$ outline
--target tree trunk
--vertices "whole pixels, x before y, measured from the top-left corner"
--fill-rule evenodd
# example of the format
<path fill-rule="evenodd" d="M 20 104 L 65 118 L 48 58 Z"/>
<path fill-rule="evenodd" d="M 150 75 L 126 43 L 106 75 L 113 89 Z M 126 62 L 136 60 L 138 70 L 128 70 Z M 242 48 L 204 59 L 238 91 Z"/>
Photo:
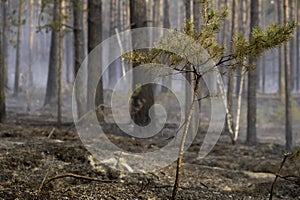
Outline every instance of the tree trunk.
<path fill-rule="evenodd" d="M 284 49 L 283 47 L 279 47 L 279 62 L 279 75 L 278 79 L 279 83 L 279 94 L 281 98 L 282 102 L 284 100 L 285 92 L 285 87 L 284 66 Z M 283 0 L 279 0 L 281 1 L 275 1 L 278 13 L 278 23 L 281 25 L 283 25 Z"/>
<path fill-rule="evenodd" d="M 88 0 L 88 52 L 90 53 L 95 47 L 101 43 L 102 39 L 102 20 L 101 16 L 102 10 L 101 6 L 101 1 L 97 0 Z M 89 63 L 88 68 L 88 88 L 87 105 L 88 105 L 87 109 L 89 110 L 94 109 L 95 105 L 97 107 L 102 104 L 103 104 L 103 84 L 102 79 L 98 80 L 100 78 L 94 75 L 101 74 L 102 70 L 99 66 L 90 65 Z M 96 83 L 94 82 L 98 82 L 98 85 L 96 91 L 91 90 L 91 83 Z M 101 56 L 100 60 L 102 60 L 102 56 L 100 55 Z M 92 103 L 95 102 L 95 104 Z"/>
<path fill-rule="evenodd" d="M 227 104 L 229 113 L 227 115 L 227 119 L 226 128 L 230 133 L 230 134 L 232 137 L 232 144 L 235 144 L 234 135 L 235 135 L 234 131 L 233 114 L 233 102 L 234 84 L 234 72 L 232 68 L 229 68 L 228 75 L 228 80 L 227 99 Z M 237 2 L 238 1 L 234 0 L 232 2 L 232 7 L 231 26 L 231 39 L 236 34 L 237 30 L 236 13 Z M 231 47 L 232 49 L 232 44 Z"/>
<path fill-rule="evenodd" d="M 161 0 L 153 0 L 153 10 L 152 14 L 154 15 L 152 15 L 153 25 L 155 27 L 160 27 L 161 22 L 160 19 L 161 14 L 160 10 Z M 164 1 L 165 3 L 165 0 Z"/>
<path fill-rule="evenodd" d="M 72 70 L 75 68 L 74 65 L 73 59 L 75 56 L 73 46 L 74 48 L 74 43 L 73 41 L 74 35 L 72 32 L 68 32 L 64 34 L 65 41 L 64 45 L 65 55 L 65 60 L 66 68 L 65 75 L 66 81 L 68 84 L 71 83 L 74 78 L 74 74 L 75 70 Z M 73 22 L 74 25 L 74 17 L 72 3 L 75 1 L 69 2 L 67 1 L 64 9 L 64 13 L 65 13 L 69 16 L 70 16 L 66 21 L 67 25 Z M 72 15 L 73 13 L 73 17 Z"/>
<path fill-rule="evenodd" d="M 200 30 L 200 24 L 201 12 L 200 14 L 201 6 L 201 2 L 198 0 L 193 0 L 193 17 L 195 25 L 196 30 Z"/>
<path fill-rule="evenodd" d="M 21 53 L 21 40 L 22 32 L 23 18 L 22 20 L 23 14 L 24 4 L 23 0 L 20 0 L 19 3 L 18 23 L 17 37 L 16 52 L 16 59 L 15 74 L 14 91 L 14 96 L 17 96 L 19 92 L 19 85 L 20 71 Z"/>
<path fill-rule="evenodd" d="M 298 77 L 297 78 L 296 67 L 297 69 L 296 62 L 296 34 L 290 41 L 290 54 L 287 55 L 290 55 L 291 74 L 290 80 L 291 82 L 291 91 L 293 91 L 296 87 L 296 80 Z M 289 17 L 290 17 L 289 21 L 296 21 L 296 13 L 295 8 L 297 7 L 296 5 L 296 1 L 290 1 L 289 10 Z"/>
<path fill-rule="evenodd" d="M 239 2 L 239 14 L 240 12 L 238 19 L 238 32 L 242 34 L 242 35 L 246 37 L 246 14 L 247 10 L 246 5 L 246 0 L 243 0 Z M 240 96 L 239 95 L 241 88 L 242 90 L 244 89 L 239 87 L 244 85 L 240 83 L 244 77 L 242 78 L 242 71 L 241 69 L 237 69 L 236 74 L 237 74 L 236 81 L 236 88 L 235 92 L 236 96 Z"/>
<path fill-rule="evenodd" d="M 9 1 L 7 0 L 2 0 L 1 4 L 2 10 L 3 19 L 2 30 L 2 56 L 3 62 L 2 60 L 4 71 L 4 81 L 5 87 L 8 87 L 8 58 L 9 34 L 8 15 L 8 7 Z"/>
<path fill-rule="evenodd" d="M 256 110 L 257 102 L 256 98 L 257 80 L 258 82 L 257 73 L 257 69 L 256 69 L 249 71 L 248 78 L 248 90 L 247 121 L 247 137 L 246 142 L 249 144 L 256 144 L 257 140 L 256 125 Z M 259 26 L 259 0 L 251 0 L 251 18 L 250 23 L 251 33 L 254 28 Z M 249 64 L 252 65 L 256 65 L 258 59 L 254 58 L 250 58 L 249 60 Z"/>
<path fill-rule="evenodd" d="M 169 0 L 164 0 L 163 3 L 163 27 L 166 28 L 170 28 L 169 10 Z M 170 77 L 171 76 L 166 76 L 162 77 L 163 80 L 162 81 L 164 85 L 167 85 L 171 86 L 172 81 Z M 168 91 L 169 90 L 165 87 L 162 87 L 162 91 L 163 93 L 167 93 Z"/>
<path fill-rule="evenodd" d="M 163 3 L 163 27 L 165 28 L 169 28 L 171 27 L 170 23 L 169 8 L 169 0 L 164 0 Z"/>
<path fill-rule="evenodd" d="M 296 71 L 296 91 L 298 91 L 299 93 L 300 87 L 300 61 L 299 63 L 300 55 L 300 49 L 299 51 L 300 45 L 299 47 L 300 39 L 300 26 L 297 26 L 296 41 L 296 68 L 297 66 Z M 299 22 L 300 20 L 300 3 L 298 0 L 297 3 L 296 10 L 297 22 Z"/>
<path fill-rule="evenodd" d="M 186 20 L 191 20 L 192 19 L 191 4 L 191 0 L 185 0 L 185 6 Z"/>
<path fill-rule="evenodd" d="M 75 59 L 74 64 L 74 68 L 75 76 L 76 76 L 84 59 L 85 55 L 84 42 L 83 19 L 83 7 L 82 9 L 83 1 L 81 0 L 73 0 L 73 21 L 74 31 L 73 29 L 74 37 L 74 57 Z M 78 118 L 82 117 L 86 110 L 85 101 L 83 96 L 78 96 L 76 93 L 76 98 L 77 110 Z M 76 90 L 77 91 L 81 91 L 78 93 L 82 94 L 84 90 L 83 90 L 82 86 L 84 85 L 83 80 L 78 80 L 79 85 L 75 84 Z"/>
<path fill-rule="evenodd" d="M 33 86 L 33 54 L 34 36 L 35 32 L 34 27 L 35 27 L 34 22 L 34 0 L 30 0 L 30 17 L 29 22 L 30 26 L 30 30 L 29 45 L 30 45 L 29 50 L 29 61 L 28 78 L 28 84 L 29 88 Z"/>
<path fill-rule="evenodd" d="M 119 76 L 121 76 L 120 71 L 122 70 L 118 70 L 121 68 L 121 59 L 119 58 L 115 59 L 110 65 L 108 69 L 109 77 L 109 88 L 113 88 L 118 79 Z M 110 3 L 110 36 L 115 35 L 116 33 L 116 27 L 118 31 L 119 26 L 118 25 L 119 19 L 117 13 L 117 1 L 115 0 L 111 0 Z M 110 51 L 114 51 L 114 49 L 110 49 Z"/>
<path fill-rule="evenodd" d="M 296 79 L 298 78 L 296 72 L 296 67 L 297 69 L 296 62 L 296 44 L 297 40 L 296 39 L 296 34 L 295 37 L 294 37 L 289 41 L 290 55 L 291 73 L 290 82 L 291 80 L 291 91 L 293 91 L 296 87 Z M 295 21 L 296 19 L 295 11 L 296 5 L 296 0 L 291 0 L 289 4 L 289 16 L 288 16 L 290 21 Z"/>
<path fill-rule="evenodd" d="M 2 48 L 0 48 L 0 123 L 4 122 L 6 114 L 5 105 L 5 75 L 4 70 L 3 59 Z M 2 46 L 3 38 L 0 38 L 0 47 Z"/>
<path fill-rule="evenodd" d="M 59 31 L 59 52 L 58 71 L 58 75 L 57 73 L 58 78 L 57 79 L 58 83 L 58 87 L 57 94 L 58 92 L 57 99 L 57 125 L 59 129 L 61 127 L 62 119 L 62 75 L 63 57 L 63 29 L 61 25 L 60 24 Z M 62 12 L 63 12 L 62 8 L 64 7 L 65 1 L 66 0 L 61 0 L 59 3 L 58 8 L 59 6 L 59 22 L 63 23 Z"/>
<path fill-rule="evenodd" d="M 193 92 L 188 84 L 186 84 L 185 93 L 185 107 L 186 113 L 185 119 L 187 119 L 189 113 L 190 105 L 193 100 L 193 96 L 192 94 Z M 185 9 L 186 19 L 187 21 L 192 20 L 191 2 L 191 0 L 186 0 L 184 1 L 185 5 Z M 191 84 L 189 85 L 193 85 L 193 74 L 191 73 L 186 73 L 186 80 Z M 192 67 L 189 63 L 186 67 L 186 70 L 191 70 L 192 68 Z M 191 123 L 191 130 L 194 130 L 194 123 Z"/>
<path fill-rule="evenodd" d="M 150 117 L 148 113 L 150 108 L 154 103 L 153 87 L 149 84 L 145 85 L 141 85 L 140 89 L 135 90 L 132 96 L 132 101 L 130 113 L 133 120 L 136 124 L 140 126 L 144 126 L 150 123 Z M 146 0 L 140 0 L 138 1 L 134 0 L 130 0 L 130 17 L 131 29 L 139 28 L 147 26 L 147 19 L 145 14 L 146 12 Z M 146 46 L 145 41 L 140 38 L 134 38 L 133 36 L 132 40 L 133 50 L 137 46 L 142 44 L 142 45 Z M 139 77 L 133 73 L 133 88 L 136 88 L 142 81 L 143 77 Z M 145 32 L 145 37 L 147 37 L 147 32 Z M 133 68 L 138 66 L 134 65 L 133 64 Z"/>
<path fill-rule="evenodd" d="M 266 78 L 266 52 L 264 52 L 261 57 L 260 59 L 261 63 L 260 68 L 261 66 L 261 92 L 263 93 L 267 92 L 265 90 L 266 86 L 265 88 Z M 266 3 L 265 1 L 261 1 L 261 10 L 260 14 L 261 18 L 260 23 L 261 21 L 261 27 L 266 27 L 266 23 L 265 4 Z"/>
<path fill-rule="evenodd" d="M 47 105 L 52 106 L 56 105 L 57 101 L 58 81 L 58 77 L 59 55 L 59 33 L 57 29 L 59 28 L 55 27 L 52 31 L 51 38 L 51 45 L 50 50 L 49 65 L 48 70 L 49 68 L 48 75 L 47 84 L 46 95 L 44 103 L 45 107 Z M 60 1 L 58 0 L 54 0 L 53 15 L 53 22 L 55 23 L 59 22 L 59 16 L 60 12 L 59 7 L 58 5 Z"/>
<path fill-rule="evenodd" d="M 289 43 L 288 43 L 284 45 L 284 49 L 285 75 L 285 118 L 286 122 L 285 126 L 286 136 L 286 148 L 287 150 L 291 150 L 292 146 L 292 119 L 291 96 L 291 73 L 290 52 Z M 283 4 L 284 10 L 284 23 L 287 23 L 289 20 L 289 4 L 288 0 L 284 0 L 284 6 Z"/>

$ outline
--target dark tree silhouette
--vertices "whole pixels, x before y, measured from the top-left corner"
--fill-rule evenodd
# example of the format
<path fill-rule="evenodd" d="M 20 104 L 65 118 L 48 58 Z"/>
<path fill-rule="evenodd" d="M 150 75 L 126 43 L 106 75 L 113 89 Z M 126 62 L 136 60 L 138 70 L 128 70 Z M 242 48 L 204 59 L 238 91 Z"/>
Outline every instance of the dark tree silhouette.
<path fill-rule="evenodd" d="M 246 142 L 249 144 L 254 144 L 257 142 L 256 123 L 256 110 L 257 106 L 256 93 L 257 84 L 258 80 L 257 69 L 255 69 L 248 72 L 248 90 L 247 121 L 247 138 Z M 259 26 L 259 0 L 251 0 L 251 18 L 250 23 L 251 33 L 254 28 L 255 28 Z M 252 65 L 256 65 L 257 61 L 257 58 L 250 57 L 249 60 L 249 64 Z"/>
<path fill-rule="evenodd" d="M 134 92 L 132 96 L 131 115 L 135 123 L 141 126 L 144 126 L 150 123 L 150 117 L 148 114 L 150 107 L 154 104 L 153 89 L 152 85 L 148 84 L 142 86 Z M 146 12 L 146 0 L 140 0 L 138 1 L 134 0 L 130 0 L 130 20 L 132 29 L 136 28 L 147 27 L 147 18 L 145 14 Z M 140 38 L 136 38 L 132 37 L 133 50 L 139 44 L 146 42 Z M 142 81 L 138 78 L 144 78 L 133 75 L 133 86 L 137 85 Z M 136 67 L 134 63 L 132 67 Z M 147 36 L 147 33 L 144 34 Z"/>

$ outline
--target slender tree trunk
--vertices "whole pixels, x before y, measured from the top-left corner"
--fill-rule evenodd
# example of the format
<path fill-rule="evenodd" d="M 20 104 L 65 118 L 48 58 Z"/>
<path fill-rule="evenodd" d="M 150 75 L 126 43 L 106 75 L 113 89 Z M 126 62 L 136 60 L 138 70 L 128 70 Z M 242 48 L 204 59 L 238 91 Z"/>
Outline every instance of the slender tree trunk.
<path fill-rule="evenodd" d="M 75 71 L 71 69 L 74 69 L 73 57 L 74 49 L 73 42 L 74 34 L 73 36 L 74 29 L 73 32 L 68 32 L 64 33 L 65 43 L 64 41 L 65 60 L 66 68 L 65 75 L 66 81 L 68 84 L 71 83 L 74 78 L 74 74 L 76 73 L 71 73 Z M 62 9 L 64 9 L 64 13 L 66 13 L 66 15 L 70 16 L 66 21 L 67 24 L 74 23 L 73 5 L 72 5 L 74 1 L 70 2 L 67 1 L 65 2 L 66 6 Z"/>
<path fill-rule="evenodd" d="M 83 7 L 82 9 L 83 1 L 81 0 L 73 0 L 73 12 L 74 40 L 74 59 L 75 57 L 74 68 L 75 76 L 76 76 L 84 59 L 85 55 L 84 42 L 83 19 Z M 80 96 L 76 94 L 76 98 L 77 110 L 78 118 L 82 117 L 84 114 L 86 109 L 84 97 Z M 82 86 L 84 85 L 83 80 L 78 80 L 79 85 L 76 85 L 76 91 L 81 91 L 78 93 L 82 94 L 84 90 L 83 90 Z"/>
<path fill-rule="evenodd" d="M 31 87 L 33 86 L 33 56 L 34 38 L 35 31 L 34 28 L 34 0 L 30 0 L 30 17 L 29 21 L 30 27 L 30 34 L 29 43 L 30 47 L 29 52 L 29 69 L 28 74 L 29 72 L 28 78 L 29 78 L 28 82 L 28 86 Z"/>
<path fill-rule="evenodd" d="M 296 45 L 297 39 L 296 41 L 296 36 L 290 40 L 290 56 L 291 74 L 290 80 L 291 82 L 291 91 L 293 91 L 296 87 L 296 79 L 298 78 L 296 72 L 296 67 L 297 69 L 296 62 Z M 290 21 L 295 20 L 296 20 L 296 14 L 295 10 L 296 6 L 296 1 L 290 1 L 289 9 L 289 13 Z"/>
<path fill-rule="evenodd" d="M 279 93 L 282 101 L 284 100 L 285 92 L 285 87 L 284 68 L 284 49 L 283 47 L 279 47 L 279 67 L 279 78 L 278 76 L 279 84 Z M 280 1 L 275 1 L 276 5 L 277 5 L 278 17 L 278 23 L 281 25 L 283 25 L 283 0 L 278 0 Z"/>
<path fill-rule="evenodd" d="M 262 64 L 261 62 L 262 73 L 261 76 L 262 80 L 261 87 L 261 91 L 262 93 L 266 93 L 266 69 L 267 65 L 266 67 L 266 53 L 263 53 L 262 58 L 261 56 L 262 62 L 261 60 Z"/>
<path fill-rule="evenodd" d="M 227 120 L 226 126 L 227 124 L 227 130 L 229 130 L 230 134 L 232 137 L 232 144 L 235 144 L 234 135 L 235 135 L 234 131 L 233 114 L 233 102 L 234 84 L 234 72 L 232 68 L 229 68 L 228 75 L 228 80 L 227 99 L 227 104 L 229 113 L 227 115 Z M 236 11 L 237 11 L 236 7 L 238 6 L 236 0 L 233 0 L 232 3 L 232 7 L 231 26 L 231 39 L 236 34 L 237 30 Z M 231 47 L 232 49 L 232 44 Z"/>
<path fill-rule="evenodd" d="M 163 0 L 163 27 L 166 28 L 170 28 L 169 10 L 169 0 Z M 164 76 L 162 82 L 163 80 L 164 85 L 169 85 L 171 86 L 172 81 L 170 77 L 171 76 Z M 162 92 L 167 94 L 168 90 L 166 87 L 162 87 Z"/>
<path fill-rule="evenodd" d="M 52 31 L 51 38 L 51 42 L 50 51 L 48 73 L 47 84 L 46 95 L 44 103 L 45 107 L 47 105 L 53 106 L 57 104 L 58 84 L 58 77 L 59 55 L 59 32 L 56 26 Z M 58 5 L 60 1 L 58 0 L 54 0 L 53 15 L 53 22 L 59 22 L 59 15 L 60 11 Z"/>
<path fill-rule="evenodd" d="M 284 45 L 284 52 L 285 72 L 285 117 L 286 123 L 285 127 L 286 135 L 286 149 L 289 150 L 292 148 L 292 118 L 291 97 L 291 73 L 290 52 L 289 43 L 288 43 Z M 287 23 L 289 20 L 289 4 L 288 0 L 284 0 L 284 6 L 283 4 L 284 10 L 284 23 Z"/>
<path fill-rule="evenodd" d="M 9 32 L 8 17 L 9 1 L 7 0 L 2 0 L 1 4 L 2 10 L 3 19 L 2 30 L 2 55 L 4 72 L 4 81 L 5 87 L 8 87 L 8 56 L 9 36 Z"/>
<path fill-rule="evenodd" d="M 296 91 L 298 91 L 299 93 L 300 87 L 300 61 L 299 63 L 300 55 L 300 49 L 299 51 L 300 45 L 299 47 L 300 39 L 300 26 L 297 26 L 296 41 Z M 296 11 L 297 21 L 299 24 L 300 20 L 300 3 L 298 0 L 297 2 Z"/>
<path fill-rule="evenodd" d="M 191 4 L 191 0 L 185 0 L 185 6 L 186 20 L 191 20 L 192 19 Z"/>
<path fill-rule="evenodd" d="M 201 7 L 201 2 L 198 0 L 193 0 L 193 17 L 195 25 L 196 30 L 200 30 L 200 26 L 201 12 L 200 13 Z"/>
<path fill-rule="evenodd" d="M 99 45 L 102 40 L 102 22 L 101 18 L 102 8 L 101 1 L 97 0 L 88 0 L 88 50 L 89 54 L 97 45 Z M 97 66 L 88 64 L 88 88 L 87 105 L 88 105 L 87 109 L 89 110 L 94 109 L 94 106 L 98 107 L 99 105 L 103 104 L 103 84 L 102 79 L 98 80 L 100 78 L 94 75 L 102 72 L 102 69 Z M 98 82 L 98 85 L 96 91 L 94 91 L 90 88 L 92 88 L 91 83 L 96 83 L 94 82 Z M 92 103 L 95 101 L 95 104 Z M 102 60 L 102 58 L 99 59 Z"/>
<path fill-rule="evenodd" d="M 17 96 L 19 92 L 19 87 L 20 71 L 21 53 L 21 43 L 22 29 L 23 21 L 22 17 L 23 17 L 24 4 L 23 0 L 20 0 L 19 3 L 18 23 L 17 39 L 16 50 L 16 59 L 15 74 L 14 91 L 14 95 Z"/>
<path fill-rule="evenodd" d="M 5 103 L 5 75 L 4 70 L 3 59 L 2 48 L 0 48 L 0 123 L 4 122 L 6 114 Z M 0 47 L 2 46 L 3 38 L 4 37 L 0 37 Z"/>
<path fill-rule="evenodd" d="M 58 71 L 58 75 L 57 73 L 58 79 L 57 77 L 58 85 L 58 89 L 57 94 L 58 92 L 57 99 L 57 125 L 59 129 L 61 127 L 62 119 L 62 76 L 63 58 L 63 30 L 62 26 L 60 26 L 58 31 L 59 31 L 59 52 Z M 65 0 L 61 0 L 59 3 L 58 8 L 59 6 L 59 22 L 63 23 L 62 13 L 63 15 L 63 9 L 62 9 L 65 5 Z"/>
<path fill-rule="evenodd" d="M 261 70 L 261 92 L 264 93 L 265 93 L 266 74 L 266 53 L 265 51 L 262 55 L 261 60 L 261 66 L 260 64 Z M 261 1 L 261 10 L 260 14 L 261 18 L 261 27 L 265 27 L 266 25 L 265 7 L 265 5 L 266 2 L 265 1 Z"/>
<path fill-rule="evenodd" d="M 192 101 L 192 92 L 189 86 L 189 85 L 186 84 L 185 92 L 186 110 L 186 114 L 185 118 L 187 118 L 189 113 L 190 104 Z M 186 0 L 184 1 L 185 5 L 185 8 L 186 20 L 192 20 L 191 2 L 191 0 Z M 186 79 L 192 86 L 193 84 L 193 74 L 191 73 L 186 73 Z M 189 63 L 186 67 L 187 70 L 191 70 L 192 67 Z"/>
<path fill-rule="evenodd" d="M 160 14 L 161 16 L 160 9 L 160 4 L 161 0 L 154 0 L 153 3 L 153 17 L 152 15 L 153 25 L 155 27 L 159 27 L 160 25 Z"/>
<path fill-rule="evenodd" d="M 195 81 L 194 89 L 194 93 L 193 95 L 191 104 L 189 109 L 188 110 L 187 118 L 186 119 L 186 123 L 184 127 L 184 131 L 182 136 L 181 141 L 179 152 L 179 155 L 177 160 L 177 164 L 175 182 L 173 188 L 171 200 L 175 200 L 179 186 L 180 186 L 181 172 L 182 162 L 185 144 L 188 134 L 188 130 L 190 129 L 190 125 L 192 122 L 192 117 L 194 110 L 194 105 L 196 101 L 197 98 L 198 100 L 199 88 L 200 79 L 198 76 Z"/>
<path fill-rule="evenodd" d="M 244 10 L 245 0 L 243 0 L 239 2 L 239 6 L 238 7 L 239 11 L 238 24 L 238 32 L 244 35 L 245 35 L 244 19 L 245 13 L 244 15 L 245 9 Z M 236 87 L 235 92 L 236 96 L 239 96 L 240 86 L 240 85 L 244 85 L 242 84 L 240 84 L 242 77 L 242 71 L 241 69 L 237 69 L 236 72 Z"/>
<path fill-rule="evenodd" d="M 118 58 L 111 63 L 109 69 L 108 67 L 109 79 L 109 88 L 113 88 L 118 78 L 121 74 L 120 73 L 121 64 L 121 60 L 122 59 Z M 118 5 L 116 0 L 111 0 L 110 3 L 110 33 L 109 35 L 111 36 L 116 34 L 116 28 L 118 31 L 119 26 L 118 25 L 119 19 L 117 13 L 117 5 Z M 109 50 L 111 51 L 115 50 L 113 49 Z"/>
<path fill-rule="evenodd" d="M 169 8 L 169 0 L 163 0 L 163 27 L 165 28 L 169 28 L 171 27 L 170 23 Z"/>
<path fill-rule="evenodd" d="M 247 137 L 246 142 L 249 144 L 256 144 L 257 140 L 256 125 L 256 116 L 257 102 L 256 98 L 257 80 L 258 82 L 257 73 L 257 69 L 253 69 L 255 70 L 250 71 L 248 75 L 248 90 L 247 121 Z M 251 18 L 250 23 L 251 33 L 254 28 L 259 26 L 259 0 L 251 0 Z M 257 59 L 255 58 L 250 58 L 248 62 L 252 65 L 256 65 L 257 63 Z"/>

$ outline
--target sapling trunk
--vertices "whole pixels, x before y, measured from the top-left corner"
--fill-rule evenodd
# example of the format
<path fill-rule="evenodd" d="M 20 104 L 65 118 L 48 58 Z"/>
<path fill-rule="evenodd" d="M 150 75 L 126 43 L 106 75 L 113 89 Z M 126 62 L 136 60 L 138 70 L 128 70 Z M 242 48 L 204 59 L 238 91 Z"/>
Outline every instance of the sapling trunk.
<path fill-rule="evenodd" d="M 179 187 L 180 179 L 180 172 L 182 164 L 183 155 L 184 151 L 184 147 L 186 139 L 188 134 L 189 126 L 190 125 L 193 113 L 195 101 L 196 101 L 198 92 L 199 90 L 199 84 L 201 76 L 197 76 L 195 83 L 194 89 L 193 100 L 189 109 L 184 130 L 182 137 L 179 151 L 179 155 L 177 160 L 177 164 L 175 182 L 173 187 L 172 198 L 170 199 L 175 200 L 176 195 Z"/>

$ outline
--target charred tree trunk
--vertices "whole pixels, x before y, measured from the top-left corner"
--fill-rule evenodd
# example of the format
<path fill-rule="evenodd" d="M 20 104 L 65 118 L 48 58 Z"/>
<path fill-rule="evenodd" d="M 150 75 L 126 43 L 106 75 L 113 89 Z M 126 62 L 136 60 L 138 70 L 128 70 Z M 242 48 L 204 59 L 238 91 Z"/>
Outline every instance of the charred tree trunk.
<path fill-rule="evenodd" d="M 74 57 L 75 59 L 74 64 L 74 68 L 75 76 L 76 76 L 84 59 L 85 56 L 84 43 L 83 20 L 83 10 L 82 5 L 83 7 L 83 1 L 81 0 L 73 0 L 73 22 L 74 30 L 73 28 L 74 38 Z M 78 118 L 82 117 L 85 112 L 86 108 L 84 101 L 84 97 L 76 95 L 76 99 L 77 109 Z M 77 91 L 82 94 L 83 92 L 82 86 L 84 85 L 83 80 L 78 80 L 79 85 L 75 85 Z"/>
<path fill-rule="evenodd" d="M 101 43 L 102 37 L 102 23 L 101 18 L 102 8 L 101 1 L 97 0 L 88 0 L 88 52 L 90 53 L 95 47 Z M 97 107 L 102 104 L 103 104 L 103 86 L 102 79 L 98 80 L 100 78 L 94 75 L 100 74 L 98 73 L 103 71 L 102 70 L 102 69 L 97 66 L 90 64 L 88 64 L 88 88 L 87 105 L 88 105 L 87 109 L 89 110 L 94 109 L 95 105 Z M 98 85 L 96 91 L 91 90 L 91 83 L 96 83 L 94 82 L 98 82 Z M 95 104 L 92 103 L 95 102 Z"/>
<path fill-rule="evenodd" d="M 58 76 L 59 56 L 59 28 L 57 27 L 52 28 L 51 41 L 50 53 L 49 62 L 47 84 L 46 94 L 44 104 L 46 106 L 52 106 L 56 105 L 57 101 L 58 81 Z M 53 15 L 53 22 L 58 24 L 59 20 L 59 13 L 60 15 L 59 5 L 60 1 L 58 0 L 54 0 Z"/>
<path fill-rule="evenodd" d="M 150 83 L 142 86 L 136 90 L 134 92 L 131 98 L 131 116 L 135 123 L 140 126 L 144 126 L 150 123 L 151 120 L 149 114 L 148 115 L 149 110 L 154 103 L 153 87 Z M 147 18 L 145 14 L 146 12 L 146 0 L 140 0 L 138 1 L 134 0 L 130 0 L 130 17 L 131 29 L 139 28 L 147 26 Z M 145 41 L 141 40 L 141 38 L 134 38 L 133 36 L 132 41 L 133 49 L 139 45 L 142 44 L 146 46 Z M 133 88 L 139 85 L 143 80 L 139 79 L 144 77 L 139 77 L 135 74 L 133 74 Z M 147 37 L 147 33 L 145 30 L 145 37 Z M 134 65 L 133 64 L 133 68 L 138 66 Z"/>
<path fill-rule="evenodd" d="M 248 73 L 248 95 L 247 116 L 247 137 L 246 142 L 249 144 L 256 144 L 257 140 L 256 125 L 256 116 L 257 102 L 256 98 L 257 80 L 258 82 L 257 73 L 257 69 L 254 69 Z M 259 0 L 251 0 L 251 18 L 250 23 L 251 33 L 254 28 L 259 26 Z M 250 58 L 249 61 L 250 65 L 256 65 L 257 63 L 257 58 Z"/>

